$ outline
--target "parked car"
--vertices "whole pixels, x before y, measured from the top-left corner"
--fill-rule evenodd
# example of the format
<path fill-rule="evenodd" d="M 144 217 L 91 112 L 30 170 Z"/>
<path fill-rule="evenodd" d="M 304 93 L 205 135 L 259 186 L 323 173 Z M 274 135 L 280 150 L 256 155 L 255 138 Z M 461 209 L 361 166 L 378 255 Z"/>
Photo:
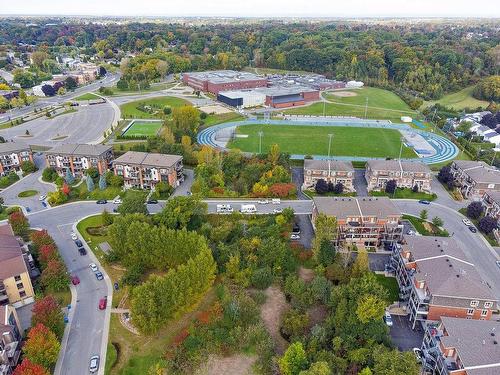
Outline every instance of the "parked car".
<path fill-rule="evenodd" d="M 498 267 L 500 268 L 500 260 L 498 260 L 495 262 Z"/>
<path fill-rule="evenodd" d="M 80 254 L 81 255 L 83 256 L 87 254 L 87 253 L 84 247 L 80 247 L 79 249 L 78 247 L 78 250 Z"/>
<path fill-rule="evenodd" d="M 99 271 L 97 265 L 94 263 L 90 263 L 92 264 L 89 264 L 90 269 L 94 272 L 98 272 Z"/>
<path fill-rule="evenodd" d="M 39 196 L 39 201 L 44 201 L 47 197 L 48 196 L 44 194 Z"/>
<path fill-rule="evenodd" d="M 96 204 L 107 204 L 107 200 L 101 199 L 103 200 L 98 200 L 97 199 Z"/>
<path fill-rule="evenodd" d="M 430 205 L 431 202 L 427 200 L 419 200 L 419 203 L 422 204 L 426 205 Z"/>
<path fill-rule="evenodd" d="M 120 204 L 122 203 L 122 199 L 121 198 L 117 198 L 113 200 L 113 204 Z"/>
<path fill-rule="evenodd" d="M 76 286 L 76 285 L 80 284 L 80 278 L 79 280 L 78 276 L 72 276 L 71 279 L 72 284 Z"/>
<path fill-rule="evenodd" d="M 469 220 L 465 218 L 461 221 L 467 226 L 471 226 L 472 224 L 473 223 Z"/>
<path fill-rule="evenodd" d="M 298 224 L 294 224 L 292 231 L 293 234 L 299 235 L 300 233 L 300 226 Z"/>
<path fill-rule="evenodd" d="M 75 241 L 79 238 L 78 237 L 76 233 L 72 232 L 71 233 L 71 239 Z"/>
<path fill-rule="evenodd" d="M 262 199 L 257 202 L 260 204 L 269 204 L 269 200 L 267 199 Z"/>
<path fill-rule="evenodd" d="M 98 272 L 95 272 L 95 277 L 96 275 L 97 280 L 103 280 L 103 278 L 104 278 L 102 273 L 100 271 L 96 271 Z"/>
<path fill-rule="evenodd" d="M 415 235 L 415 231 L 411 230 L 408 230 L 407 233 L 407 235 L 411 235 L 409 236 Z"/>
<path fill-rule="evenodd" d="M 99 367 L 100 357 L 97 355 L 90 357 L 89 368 L 90 373 L 95 373 L 98 371 Z"/>
<path fill-rule="evenodd" d="M 477 233 L 477 229 L 472 225 L 468 227 L 471 232 L 473 233 Z"/>
<path fill-rule="evenodd" d="M 99 310 L 105 310 L 107 305 L 107 296 L 104 297 L 99 300 Z"/>
<path fill-rule="evenodd" d="M 151 199 L 147 201 L 147 204 L 158 204 L 158 200 L 154 199 Z"/>
<path fill-rule="evenodd" d="M 290 237 L 291 240 L 298 240 L 300 239 L 300 235 L 296 234 L 291 234 Z"/>
<path fill-rule="evenodd" d="M 283 211 L 283 209 L 279 208 L 275 208 L 274 210 L 273 208 L 273 213 L 276 214 L 281 214 Z"/>
<path fill-rule="evenodd" d="M 76 246 L 79 248 L 83 247 L 83 244 L 81 240 L 77 239 L 75 242 Z"/>
<path fill-rule="evenodd" d="M 412 350 L 417 360 L 417 362 L 421 363 L 423 358 L 423 353 L 421 349 L 419 348 L 413 348 Z"/>
<path fill-rule="evenodd" d="M 392 318 L 389 312 L 386 311 L 383 318 L 385 323 L 386 323 L 386 325 L 390 327 L 394 325 L 393 324 Z"/>
<path fill-rule="evenodd" d="M 271 200 L 272 204 L 280 204 L 281 202 L 281 200 L 279 198 L 275 198 Z"/>

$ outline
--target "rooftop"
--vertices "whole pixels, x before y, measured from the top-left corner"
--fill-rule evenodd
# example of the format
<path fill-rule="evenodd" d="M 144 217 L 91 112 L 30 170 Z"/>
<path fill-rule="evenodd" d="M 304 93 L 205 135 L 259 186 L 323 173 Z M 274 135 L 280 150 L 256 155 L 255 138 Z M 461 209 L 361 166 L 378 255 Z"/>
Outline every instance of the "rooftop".
<path fill-rule="evenodd" d="M 353 165 L 349 162 L 337 160 L 322 160 L 304 159 L 304 170 L 310 169 L 319 170 L 327 170 L 329 169 L 335 171 L 354 171 Z"/>
<path fill-rule="evenodd" d="M 459 160 L 453 162 L 467 174 L 470 178 L 478 183 L 489 184 L 500 184 L 500 171 L 492 167 L 481 161 L 480 162 L 472 161 L 457 161 Z"/>
<path fill-rule="evenodd" d="M 367 165 L 373 170 L 396 171 L 413 172 L 430 173 L 430 168 L 425 164 L 421 162 L 415 161 L 416 162 L 408 161 L 404 161 L 398 160 L 392 159 L 394 160 L 368 160 Z"/>
<path fill-rule="evenodd" d="M 340 197 L 314 197 L 313 202 L 318 212 L 341 219 L 346 219 L 350 217 L 370 216 L 384 219 L 388 217 L 401 216 L 401 213 L 388 197 L 368 197 L 364 198 Z"/>
<path fill-rule="evenodd" d="M 500 204 L 500 191 L 490 190 L 488 190 L 484 193 L 486 194 L 495 202 L 499 204 Z"/>
<path fill-rule="evenodd" d="M 0 143 L 0 153 L 6 153 L 19 151 L 26 150 L 30 149 L 29 145 L 26 144 L 21 142 L 7 142 L 3 143 Z"/>
<path fill-rule="evenodd" d="M 133 151 L 129 151 L 125 153 L 125 154 L 114 160 L 114 164 L 131 164 L 147 166 L 168 168 L 174 166 L 178 162 L 182 160 L 182 157 L 178 155 L 173 155 L 154 153 L 150 153 Z"/>
<path fill-rule="evenodd" d="M 208 81 L 214 83 L 228 83 L 236 81 L 245 81 L 266 80 L 266 78 L 249 72 L 228 70 L 219 70 L 215 71 L 193 72 L 184 73 L 191 77 L 199 80 Z"/>
<path fill-rule="evenodd" d="M 96 144 L 98 145 L 82 144 L 62 144 L 51 149 L 46 153 L 52 154 L 73 155 L 95 156 L 99 156 L 111 150 L 112 150 L 112 146 Z"/>
<path fill-rule="evenodd" d="M 14 234 L 10 225 L 0 225 L 0 280 L 2 280 L 27 272 L 27 269 L 24 260 L 21 247 Z"/>

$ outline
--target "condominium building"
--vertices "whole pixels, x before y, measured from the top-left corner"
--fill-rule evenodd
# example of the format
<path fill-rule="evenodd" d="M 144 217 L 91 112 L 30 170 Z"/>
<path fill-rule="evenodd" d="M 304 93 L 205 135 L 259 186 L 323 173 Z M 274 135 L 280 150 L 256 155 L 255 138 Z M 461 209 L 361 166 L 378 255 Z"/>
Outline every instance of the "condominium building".
<path fill-rule="evenodd" d="M 9 305 L 0 306 L 0 375 L 11 375 L 19 360 L 21 349 L 22 329 L 15 308 Z"/>
<path fill-rule="evenodd" d="M 8 304 L 18 307 L 30 303 L 34 302 L 34 292 L 31 281 L 30 276 L 24 255 L 21 246 L 15 236 L 10 225 L 0 225 L 0 306 Z"/>
<path fill-rule="evenodd" d="M 131 188 L 152 189 L 159 182 L 166 182 L 170 185 L 175 188 L 183 182 L 184 178 L 183 171 L 182 156 L 174 155 L 129 151 L 113 161 L 114 173 L 117 175 L 123 176 L 125 188 Z"/>
<path fill-rule="evenodd" d="M 413 162 L 397 160 L 369 160 L 366 165 L 365 177 L 368 184 L 368 190 L 379 190 L 384 189 L 389 180 L 396 180 L 397 187 L 408 188 L 412 188 L 417 185 L 420 191 L 431 192 L 431 185 L 432 175 L 430 169 L 426 164 L 419 162 Z"/>
<path fill-rule="evenodd" d="M 481 199 L 484 209 L 485 214 L 494 218 L 498 220 L 500 219 L 500 191 L 490 190 L 486 190 L 483 195 Z"/>
<path fill-rule="evenodd" d="M 318 215 L 323 214 L 336 218 L 337 224 L 336 245 L 349 244 L 354 244 L 359 248 L 375 248 L 384 242 L 393 242 L 398 241 L 402 238 L 403 226 L 400 222 L 402 216 L 401 213 L 388 197 L 371 197 L 361 198 L 341 197 L 337 198 L 329 197 L 315 197 L 313 200 L 313 206 L 312 219 L 313 225 Z"/>
<path fill-rule="evenodd" d="M 479 319 L 490 320 L 493 310 L 497 308 L 497 300 L 484 280 L 480 276 L 473 263 L 467 260 L 462 250 L 457 242 L 451 238 L 424 236 L 410 236 L 405 238 L 406 244 L 402 245 L 394 245 L 391 262 L 394 268 L 400 291 L 400 300 L 405 306 L 413 327 L 415 327 L 417 321 L 439 321 L 443 316 L 472 319 Z"/>
<path fill-rule="evenodd" d="M 459 186 L 462 194 L 466 198 L 479 198 L 488 190 L 500 191 L 500 171 L 493 167 L 492 167 L 481 161 L 476 161 L 454 160 L 451 165 L 451 172 L 454 178 L 455 183 Z"/>
<path fill-rule="evenodd" d="M 304 181 L 303 188 L 308 189 L 314 188 L 318 180 L 322 179 L 333 184 L 342 183 L 345 191 L 349 192 L 354 191 L 354 169 L 351 163 L 349 162 L 334 160 L 320 160 L 304 159 Z"/>
<path fill-rule="evenodd" d="M 65 176 L 68 170 L 76 177 L 82 177 L 87 169 L 92 168 L 96 168 L 100 174 L 104 174 L 110 169 L 113 158 L 112 146 L 102 145 L 76 144 L 63 144 L 53 148 L 45 153 L 48 166 L 55 169 L 60 176 Z"/>
<path fill-rule="evenodd" d="M 422 345 L 423 359 L 423 368 L 430 373 L 438 375 L 495 375 L 500 374 L 500 322 L 496 321 L 472 320 L 448 317 L 443 317 L 440 323 L 427 325 Z"/>
<path fill-rule="evenodd" d="M 12 171 L 17 172 L 21 170 L 21 166 L 22 162 L 27 161 L 33 162 L 33 158 L 31 149 L 29 145 L 19 142 L 7 142 L 5 143 L 0 143 L 0 176 L 6 175 Z"/>

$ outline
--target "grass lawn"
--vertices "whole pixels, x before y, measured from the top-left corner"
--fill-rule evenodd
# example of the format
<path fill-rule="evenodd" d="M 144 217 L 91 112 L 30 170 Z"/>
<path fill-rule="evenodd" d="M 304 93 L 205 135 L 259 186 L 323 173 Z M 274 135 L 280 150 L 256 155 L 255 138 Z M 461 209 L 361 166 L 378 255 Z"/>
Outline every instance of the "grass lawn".
<path fill-rule="evenodd" d="M 209 114 L 206 119 L 203 120 L 203 127 L 208 127 L 222 123 L 232 121 L 237 121 L 242 120 L 245 118 L 243 116 L 236 112 L 227 112 L 229 113 L 217 114 Z"/>
<path fill-rule="evenodd" d="M 157 135 L 159 130 L 162 126 L 162 122 L 140 121 L 135 121 L 122 135 L 135 137 L 139 136 L 152 137 Z"/>
<path fill-rule="evenodd" d="M 406 188 L 397 188 L 394 194 L 390 194 L 383 191 L 371 191 L 369 194 L 372 196 L 387 196 L 391 198 L 398 199 L 408 199 L 425 200 L 432 201 L 436 199 L 437 197 L 436 193 L 430 194 L 423 192 L 414 192 L 410 189 Z"/>
<path fill-rule="evenodd" d="M 413 225 L 417 232 L 424 236 L 434 236 L 449 237 L 449 233 L 445 230 L 442 230 L 431 223 L 423 220 L 418 217 L 410 215 L 403 215 L 402 218 L 408 220 Z M 424 227 L 424 222 L 426 223 Z"/>
<path fill-rule="evenodd" d="M 191 106 L 191 103 L 186 100 L 176 97 L 162 96 L 159 97 L 155 97 L 142 100 L 134 101 L 121 105 L 120 107 L 122 118 L 143 118 L 148 119 L 161 118 L 163 113 L 164 112 L 160 112 L 164 106 L 169 106 L 172 108 L 179 107 L 186 105 Z M 139 109 L 140 105 L 151 106 L 153 109 L 153 111 L 158 111 L 158 113 L 153 112 L 151 113 L 146 112 Z M 159 106 L 161 108 L 155 108 L 155 106 Z"/>
<path fill-rule="evenodd" d="M 116 348 L 112 343 L 108 342 L 107 349 L 106 357 L 105 370 L 105 375 L 109 375 L 111 372 L 111 370 L 115 364 L 117 360 L 118 353 Z"/>
<path fill-rule="evenodd" d="M 237 133 L 249 135 L 247 138 L 236 138 L 230 142 L 229 147 L 240 149 L 247 152 L 259 152 L 259 131 L 263 131 L 262 142 L 262 153 L 267 152 L 272 144 L 277 143 L 281 151 L 293 154 L 314 155 L 328 155 L 328 134 L 334 134 L 331 146 L 331 156 L 384 157 L 398 157 L 399 153 L 401 133 L 393 129 L 366 128 L 354 127 L 323 127 L 284 125 L 249 125 L 237 128 Z M 412 149 L 403 146 L 402 157 L 415 159 L 416 155 Z"/>
<path fill-rule="evenodd" d="M 23 191 L 18 194 L 18 197 L 21 198 L 29 197 L 34 196 L 38 194 L 38 191 L 36 190 L 25 190 L 27 191 Z"/>
<path fill-rule="evenodd" d="M 123 141 L 124 142 L 116 141 L 116 142 L 112 144 L 113 150 L 116 153 L 122 154 L 123 153 L 130 150 L 132 147 L 143 144 L 145 145 L 147 143 L 144 139 L 144 141 L 137 142 Z"/>
<path fill-rule="evenodd" d="M 322 194 L 317 193 L 315 190 L 304 190 L 303 193 L 308 196 L 312 198 L 313 197 L 320 197 L 325 196 L 325 197 L 329 196 L 336 197 L 353 197 L 357 196 L 357 193 L 355 192 L 348 193 L 336 194 L 332 192 L 329 192 Z"/>
<path fill-rule="evenodd" d="M 86 93 L 84 94 L 79 96 L 73 99 L 74 100 L 79 101 L 83 101 L 99 99 L 100 98 L 96 95 L 92 93 Z"/>
<path fill-rule="evenodd" d="M 461 110 L 467 107 L 473 109 L 480 107 L 487 107 L 490 103 L 487 101 L 479 100 L 473 97 L 472 94 L 475 86 L 469 86 L 457 92 L 445 95 L 441 99 L 434 101 L 425 101 L 422 107 L 426 107 L 438 103 L 444 106 L 452 108 L 456 110 Z"/>
<path fill-rule="evenodd" d="M 386 277 L 382 274 L 375 274 L 378 283 L 382 285 L 388 292 L 389 296 L 389 302 L 392 303 L 399 300 L 399 289 L 398 284 L 396 278 L 392 277 Z"/>
<path fill-rule="evenodd" d="M 164 90 L 170 88 L 176 84 L 174 83 L 153 83 L 148 89 L 134 90 L 119 90 L 116 86 L 109 88 L 112 92 L 111 96 L 118 96 L 135 95 L 143 93 L 154 92 Z"/>

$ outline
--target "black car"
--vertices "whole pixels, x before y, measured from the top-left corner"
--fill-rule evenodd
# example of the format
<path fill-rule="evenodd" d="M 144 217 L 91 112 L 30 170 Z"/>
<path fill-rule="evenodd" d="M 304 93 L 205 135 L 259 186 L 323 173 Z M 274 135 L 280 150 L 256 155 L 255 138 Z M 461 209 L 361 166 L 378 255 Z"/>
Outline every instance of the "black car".
<path fill-rule="evenodd" d="M 473 226 L 472 225 L 468 227 L 471 232 L 473 233 L 477 233 L 477 229 Z"/>
<path fill-rule="evenodd" d="M 147 204 L 158 204 L 158 200 L 152 199 L 153 200 L 149 200 L 148 199 Z"/>
<path fill-rule="evenodd" d="M 81 240 L 76 240 L 75 243 L 78 248 L 84 247 L 83 246 L 83 244 Z"/>
<path fill-rule="evenodd" d="M 96 203 L 99 204 L 107 204 L 107 200 L 97 200 Z"/>
<path fill-rule="evenodd" d="M 96 278 L 98 279 L 96 280 L 103 280 L 103 274 L 99 271 L 95 273 Z"/>
<path fill-rule="evenodd" d="M 87 254 L 87 253 L 84 247 L 80 247 L 78 250 L 80 254 L 81 256 L 82 254 L 82 256 Z"/>

